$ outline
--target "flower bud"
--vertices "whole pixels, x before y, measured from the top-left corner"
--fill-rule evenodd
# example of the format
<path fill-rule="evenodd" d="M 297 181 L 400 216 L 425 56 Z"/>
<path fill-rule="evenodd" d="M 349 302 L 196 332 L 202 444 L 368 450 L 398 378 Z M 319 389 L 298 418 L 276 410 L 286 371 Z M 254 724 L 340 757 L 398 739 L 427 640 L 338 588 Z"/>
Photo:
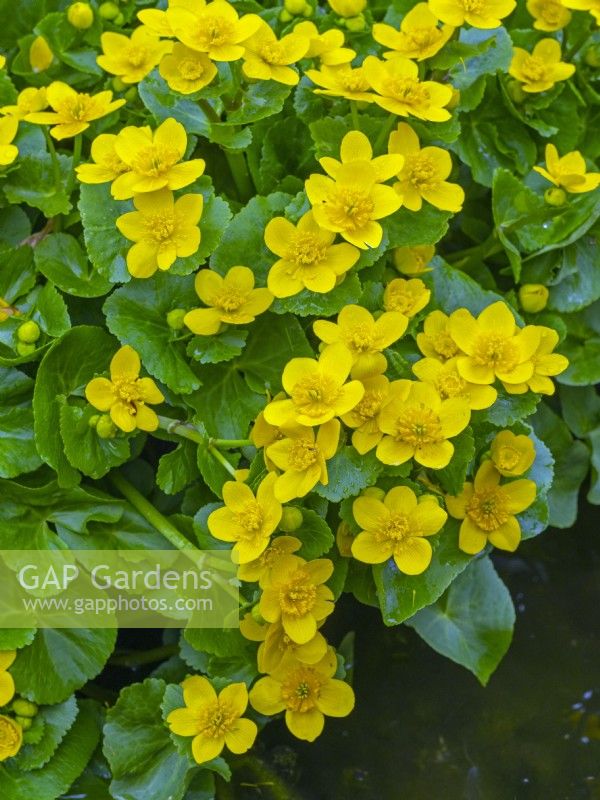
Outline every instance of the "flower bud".
<path fill-rule="evenodd" d="M 29 52 L 29 59 L 31 67 L 34 73 L 42 72 L 49 68 L 53 61 L 53 54 L 46 40 L 41 36 L 37 36 L 31 44 Z"/>
<path fill-rule="evenodd" d="M 124 95 L 124 97 L 128 102 L 132 102 L 137 99 L 138 94 L 137 87 L 133 86 L 131 86 Z"/>
<path fill-rule="evenodd" d="M 93 24 L 94 18 L 93 10 L 89 4 L 85 2 L 74 2 L 67 10 L 67 19 L 72 26 L 80 30 L 88 29 Z"/>
<path fill-rule="evenodd" d="M 360 492 L 361 496 L 370 497 L 383 501 L 386 494 L 384 490 L 378 487 L 367 487 Z"/>
<path fill-rule="evenodd" d="M 19 341 L 16 346 L 16 352 L 21 356 L 28 356 L 35 352 L 36 348 L 35 344 L 24 343 Z"/>
<path fill-rule="evenodd" d="M 355 17 L 360 14 L 367 7 L 367 0 L 328 0 L 329 5 L 333 11 L 343 17 Z"/>
<path fill-rule="evenodd" d="M 544 193 L 544 198 L 547 204 L 558 207 L 564 205 L 567 199 L 566 192 L 562 189 L 558 187 L 549 187 Z"/>
<path fill-rule="evenodd" d="M 352 556 L 351 547 L 354 537 L 354 536 L 350 527 L 345 521 L 341 521 L 336 532 L 336 542 L 339 552 L 342 557 L 349 558 Z"/>
<path fill-rule="evenodd" d="M 39 327 L 36 322 L 31 320 L 23 323 L 17 331 L 17 336 L 20 342 L 31 344 L 35 343 L 40 338 L 41 332 Z"/>
<path fill-rule="evenodd" d="M 251 612 L 252 618 L 260 625 L 262 625 L 266 622 L 260 613 L 259 609 L 259 605 L 258 603 L 252 607 Z"/>
<path fill-rule="evenodd" d="M 21 716 L 15 716 L 15 722 L 20 726 L 23 731 L 27 731 L 32 725 L 32 720 L 33 719 Z"/>
<path fill-rule="evenodd" d="M 283 9 L 282 9 L 279 15 L 279 21 L 283 23 L 286 23 L 290 22 L 293 18 L 293 17 L 285 8 Z"/>
<path fill-rule="evenodd" d="M 106 20 L 113 20 L 119 16 L 120 12 L 118 6 L 113 2 L 107 1 L 109 2 L 105 2 L 100 5 L 98 10 L 101 17 Z"/>
<path fill-rule="evenodd" d="M 459 105 L 461 97 L 460 90 L 453 87 L 451 99 L 447 104 L 446 107 L 449 110 L 453 110 Z"/>
<path fill-rule="evenodd" d="M 280 529 L 285 532 L 292 532 L 298 530 L 302 524 L 303 520 L 303 515 L 301 509 L 291 506 L 283 508 L 281 520 L 279 526 Z"/>
<path fill-rule="evenodd" d="M 523 89 L 521 85 L 518 81 L 510 81 L 507 86 L 507 92 L 512 101 L 516 104 L 520 104 L 524 102 L 527 97 L 527 93 Z"/>
<path fill-rule="evenodd" d="M 16 715 L 26 718 L 32 718 L 36 716 L 39 710 L 37 704 L 34 703 L 23 698 L 18 698 L 13 701 L 11 708 Z"/>
<path fill-rule="evenodd" d="M 184 318 L 187 312 L 185 309 L 180 308 L 176 308 L 168 312 L 166 318 L 168 326 L 172 329 L 177 331 L 183 329 L 184 325 Z"/>
<path fill-rule="evenodd" d="M 311 4 L 307 2 L 305 5 L 302 15 L 306 18 L 312 17 L 314 13 L 314 9 Z"/>
<path fill-rule="evenodd" d="M 96 425 L 96 431 L 99 437 L 103 439 L 110 439 L 114 438 L 117 432 L 117 428 L 108 414 L 102 414 L 100 417 Z"/>
<path fill-rule="evenodd" d="M 519 289 L 518 295 L 520 304 L 524 311 L 531 313 L 537 313 L 543 310 L 547 304 L 549 296 L 549 291 L 546 286 L 539 284 L 524 284 Z"/>
<path fill-rule="evenodd" d="M 120 26 L 124 24 L 125 20 L 125 19 L 124 15 L 120 12 L 113 20 L 113 24 L 117 26 Z"/>
<path fill-rule="evenodd" d="M 596 45 L 587 50 L 585 54 L 584 60 L 587 65 L 593 67 L 600 67 L 600 45 Z"/>
<path fill-rule="evenodd" d="M 346 28 L 351 32 L 360 32 L 364 30 L 366 26 L 366 22 L 364 17 L 360 13 L 360 15 L 349 18 L 346 19 Z"/>
<path fill-rule="evenodd" d="M 112 79 L 111 83 L 114 91 L 118 92 L 122 92 L 128 89 L 129 85 L 124 83 L 124 81 L 119 77 L 117 76 Z"/>
<path fill-rule="evenodd" d="M 98 414 L 93 414 L 88 420 L 88 426 L 91 428 L 96 428 L 97 425 L 100 419 L 100 415 Z"/>
<path fill-rule="evenodd" d="M 290 14 L 294 16 L 303 14 L 306 0 L 284 0 L 284 9 Z"/>

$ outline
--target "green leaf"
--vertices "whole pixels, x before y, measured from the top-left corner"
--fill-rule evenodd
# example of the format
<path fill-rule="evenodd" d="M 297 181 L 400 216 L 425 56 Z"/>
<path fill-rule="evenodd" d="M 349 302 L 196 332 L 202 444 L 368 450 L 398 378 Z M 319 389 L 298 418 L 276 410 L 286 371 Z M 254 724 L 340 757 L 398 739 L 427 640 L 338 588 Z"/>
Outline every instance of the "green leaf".
<path fill-rule="evenodd" d="M 442 469 L 435 471 L 435 476 L 446 493 L 453 495 L 458 495 L 461 491 L 466 478 L 468 468 L 475 455 L 475 443 L 472 429 L 468 427 L 451 441 L 454 447 L 454 454 L 448 466 Z"/>
<path fill-rule="evenodd" d="M 250 424 L 265 404 L 265 399 L 250 388 L 239 371 L 236 362 L 229 362 L 224 365 L 212 365 L 200 368 L 199 373 L 202 380 L 202 390 L 185 398 L 186 402 L 195 412 L 195 422 L 204 424 L 209 436 L 219 438 L 246 438 Z M 227 413 L 223 414 L 223 409 L 227 409 Z"/>
<path fill-rule="evenodd" d="M 65 454 L 60 431 L 60 409 L 69 395 L 85 386 L 96 374 L 105 371 L 115 348 L 114 339 L 98 327 L 80 326 L 69 331 L 46 353 L 39 367 L 33 398 L 34 427 L 37 448 L 41 458 L 57 472 L 59 483 L 65 486 L 73 485 L 79 481 L 79 473 L 72 467 Z"/>
<path fill-rule="evenodd" d="M 178 334 L 169 327 L 166 320 L 168 312 L 176 308 L 190 308 L 198 304 L 191 277 L 179 277 L 158 272 L 150 279 L 133 282 L 114 291 L 103 306 L 108 328 L 122 343 L 131 345 L 139 354 L 144 368 L 153 376 L 177 393 L 188 394 L 199 388 L 201 381 L 189 365 L 184 342 L 178 340 Z"/>
<path fill-rule="evenodd" d="M 21 695 L 39 704 L 50 704 L 62 702 L 78 689 L 101 672 L 114 647 L 117 633 L 115 629 L 39 629 L 31 645 L 19 650 L 19 657 L 11 668 L 17 691 Z"/>
<path fill-rule="evenodd" d="M 428 539 L 434 548 L 431 564 L 424 572 L 416 576 L 409 576 L 399 572 L 393 560 L 381 565 L 374 567 L 373 571 L 379 603 L 384 623 L 389 626 L 398 624 L 410 618 L 418 611 L 436 601 L 456 577 L 465 569 L 472 557 L 458 550 L 458 521 L 449 520 L 440 534 Z"/>
<path fill-rule="evenodd" d="M 74 723 L 78 714 L 76 698 L 72 696 L 61 704 L 41 707 L 36 716 L 36 724 L 39 718 L 43 723 L 43 730 L 41 740 L 34 744 L 25 744 L 19 752 L 15 762 L 21 770 L 25 771 L 42 768 L 50 759 Z"/>
<path fill-rule="evenodd" d="M 231 328 L 218 335 L 204 336 L 194 336 L 187 347 L 187 355 L 203 364 L 212 364 L 230 360 L 241 354 L 249 331 Z"/>
<path fill-rule="evenodd" d="M 448 229 L 448 221 L 452 215 L 451 212 L 441 211 L 426 202 L 418 213 L 402 208 L 381 222 L 384 229 L 384 244 L 386 249 L 424 244 L 435 244 L 445 235 Z"/>
<path fill-rule="evenodd" d="M 45 151 L 30 155 L 19 156 L 18 163 L 18 169 L 10 173 L 4 185 L 4 192 L 9 202 L 16 204 L 22 203 L 40 210 L 45 216 L 49 218 L 62 214 L 68 214 L 72 207 L 69 199 L 63 188 L 69 179 L 71 171 L 71 159 L 61 155 L 57 156 L 60 167 L 59 191 L 56 188 L 52 162 L 50 155 Z M 14 143 L 19 146 L 18 136 Z"/>
<path fill-rule="evenodd" d="M 476 46 L 480 53 L 464 60 L 462 58 L 450 72 L 450 83 L 462 92 L 476 81 L 481 75 L 494 74 L 499 71 L 505 73 L 509 68 L 513 54 L 512 42 L 505 28 L 501 27 L 492 30 L 484 30 L 476 28 L 461 29 L 459 40 L 461 44 Z"/>
<path fill-rule="evenodd" d="M 33 433 L 33 414 L 31 406 L 34 381 L 17 370 L 0 368 L 0 478 L 11 478 L 20 474 L 33 471 L 42 463 L 36 448 Z"/>
<path fill-rule="evenodd" d="M 206 484 L 217 497 L 222 497 L 222 488 L 224 483 L 233 479 L 229 472 L 217 459 L 213 450 L 209 449 L 207 436 L 206 442 L 199 444 L 197 448 L 197 466 Z M 239 460 L 239 454 L 228 453 L 223 455 L 234 467 Z"/>
<path fill-rule="evenodd" d="M 40 328 L 50 336 L 55 337 L 60 337 L 70 329 L 71 323 L 65 302 L 52 283 L 48 282 L 42 287 L 36 287 L 29 296 L 27 305 L 32 307 L 31 318 L 39 324 Z"/>
<path fill-rule="evenodd" d="M 310 509 L 302 508 L 301 510 L 303 519 L 300 528 L 291 534 L 301 540 L 302 546 L 297 554 L 307 560 L 318 558 L 329 551 L 334 543 L 334 536 L 327 522 L 318 514 Z"/>
<path fill-rule="evenodd" d="M 570 336 L 561 344 L 560 351 L 569 359 L 569 367 L 557 379 L 560 383 L 570 386 L 585 386 L 597 384 L 600 380 L 600 337 L 592 335 L 584 341 Z"/>
<path fill-rule="evenodd" d="M 99 437 L 94 427 L 90 427 L 89 421 L 92 416 L 97 415 L 97 410 L 90 406 L 63 405 L 60 409 L 60 430 L 65 452 L 70 464 L 85 475 L 98 479 L 107 474 L 112 468 L 124 463 L 130 458 L 130 440 L 119 433 L 114 438 L 106 439 Z"/>
<path fill-rule="evenodd" d="M 530 391 L 519 395 L 510 395 L 499 389 L 497 399 L 493 405 L 483 413 L 484 417 L 492 424 L 497 427 L 502 428 L 510 427 L 516 422 L 523 419 L 534 413 L 541 396 Z"/>
<path fill-rule="evenodd" d="M 327 464 L 329 483 L 325 486 L 318 484 L 315 490 L 319 495 L 332 502 L 338 502 L 345 498 L 358 495 L 363 488 L 375 485 L 377 478 L 383 467 L 372 452 L 362 456 L 352 447 L 347 446 L 341 449 Z"/>
<path fill-rule="evenodd" d="M 209 628 L 191 628 L 184 631 L 185 640 L 196 650 L 220 657 L 244 657 L 249 654 L 254 655 L 254 649 L 252 644 L 242 636 L 239 628 L 225 628 L 221 629 Z"/>
<path fill-rule="evenodd" d="M 408 623 L 433 649 L 470 670 L 484 687 L 505 654 L 511 642 L 515 617 L 514 607 L 508 590 L 495 571 L 489 558 L 485 557 L 474 560 L 456 579 L 442 598 L 432 605 L 419 611 Z"/>
<path fill-rule="evenodd" d="M 198 477 L 197 460 L 196 452 L 197 447 L 192 441 L 183 440 L 174 450 L 160 457 L 156 477 L 156 482 L 160 489 L 167 494 L 176 494 L 181 491 Z"/>
<path fill-rule="evenodd" d="M 112 772 L 111 795 L 125 800 L 182 800 L 188 786 L 190 765 L 189 761 L 178 753 L 171 739 L 169 731 L 162 718 L 161 708 L 166 686 L 163 680 L 149 678 L 142 683 L 133 684 L 123 689 L 117 702 L 108 712 L 104 729 L 104 752 Z"/>
<path fill-rule="evenodd" d="M 115 222 L 116 218 L 131 210 L 131 204 L 126 201 L 117 201 L 112 198 L 109 184 L 81 184 L 79 206 L 86 248 L 90 261 L 103 279 L 112 283 L 130 281 L 131 277 L 127 269 L 125 259 L 128 243 L 116 227 Z"/>
<path fill-rule="evenodd" d="M 496 301 L 504 299 L 500 295 L 494 292 L 482 289 L 479 283 L 462 271 L 442 262 L 435 266 L 433 273 L 435 299 L 438 305 L 445 313 L 449 314 L 459 308 L 467 308 L 473 315 L 477 315 L 485 308 Z"/>
<path fill-rule="evenodd" d="M 290 87 L 275 81 L 258 81 L 250 84 L 241 96 L 240 106 L 234 111 L 228 114 L 226 123 L 232 125 L 248 124 L 272 116 L 282 110 L 284 103 L 291 91 Z"/>
<path fill-rule="evenodd" d="M 76 239 L 72 236 L 62 233 L 51 234 L 40 241 L 34 249 L 34 258 L 37 269 L 64 292 L 81 297 L 97 297 L 107 294 L 111 287 L 111 283 L 98 271 L 91 269 L 87 257 Z"/>
<path fill-rule="evenodd" d="M 12 650 L 19 649 L 31 643 L 37 630 L 33 628 L 18 628 L 0 629 L 0 650 Z"/>
<path fill-rule="evenodd" d="M 6 254 L 2 254 L 2 268 L 0 272 L 0 296 L 7 301 L 13 303 L 34 287 L 36 280 L 32 249 L 26 245 Z"/>

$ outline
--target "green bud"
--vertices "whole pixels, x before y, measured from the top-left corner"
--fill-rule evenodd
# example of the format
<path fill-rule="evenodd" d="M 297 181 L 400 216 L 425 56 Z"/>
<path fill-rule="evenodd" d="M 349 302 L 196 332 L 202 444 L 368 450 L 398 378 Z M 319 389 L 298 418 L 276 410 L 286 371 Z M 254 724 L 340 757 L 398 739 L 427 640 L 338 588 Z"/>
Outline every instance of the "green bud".
<path fill-rule="evenodd" d="M 547 204 L 558 207 L 564 205 L 566 202 L 567 197 L 566 192 L 562 189 L 558 187 L 549 187 L 544 193 L 544 198 Z"/>
<path fill-rule="evenodd" d="M 31 344 L 35 343 L 40 337 L 41 331 L 37 323 L 31 320 L 22 324 L 17 331 L 17 336 L 20 342 Z"/>
<path fill-rule="evenodd" d="M 306 18 L 312 17 L 314 13 L 314 9 L 313 7 L 310 3 L 306 3 L 305 6 L 302 16 Z"/>
<path fill-rule="evenodd" d="M 584 60 L 587 65 L 595 68 L 600 67 L 600 45 L 597 45 L 587 50 L 585 54 Z"/>
<path fill-rule="evenodd" d="M 21 356 L 28 356 L 35 352 L 36 348 L 35 344 L 31 344 L 22 342 L 17 342 L 16 349 L 17 353 Z"/>
<path fill-rule="evenodd" d="M 80 30 L 88 29 L 93 24 L 94 18 L 93 10 L 89 4 L 85 2 L 74 2 L 67 10 L 67 19 L 72 26 Z"/>
<path fill-rule="evenodd" d="M 109 0 L 109 1 L 101 4 L 98 9 L 100 17 L 106 20 L 113 20 L 121 14 L 117 5 Z"/>
<path fill-rule="evenodd" d="M 507 86 L 507 92 L 509 96 L 515 104 L 520 104 L 524 102 L 527 97 L 527 93 L 523 89 L 521 85 L 518 81 L 511 81 Z"/>
<path fill-rule="evenodd" d="M 19 716 L 29 718 L 35 717 L 39 710 L 36 704 L 23 698 L 18 698 L 13 701 L 11 708 L 14 713 Z"/>
<path fill-rule="evenodd" d="M 114 438 L 117 432 L 117 428 L 108 414 L 102 414 L 96 424 L 96 431 L 99 437 L 103 439 L 110 439 Z"/>
<path fill-rule="evenodd" d="M 386 494 L 384 490 L 378 487 L 367 487 L 360 492 L 361 496 L 370 497 L 383 501 Z"/>
<path fill-rule="evenodd" d="M 15 716 L 15 722 L 20 726 L 23 731 L 26 731 L 31 728 L 32 724 L 32 720 L 33 719 L 21 716 Z"/>
<path fill-rule="evenodd" d="M 97 424 L 100 419 L 100 415 L 98 414 L 94 414 L 89 418 L 88 423 L 89 427 L 92 428 L 96 428 Z"/>
<path fill-rule="evenodd" d="M 290 506 L 283 508 L 282 517 L 279 526 L 282 531 L 287 532 L 292 532 L 298 530 L 302 524 L 303 520 L 303 515 L 301 509 Z"/>
<path fill-rule="evenodd" d="M 361 13 L 358 16 L 352 17 L 345 20 L 347 29 L 351 32 L 360 32 L 364 30 L 366 26 L 366 22 L 364 17 Z"/>
<path fill-rule="evenodd" d="M 176 331 L 181 330 L 184 326 L 184 318 L 187 312 L 185 309 L 180 308 L 176 308 L 167 313 L 166 319 L 168 326 L 172 329 Z"/>
<path fill-rule="evenodd" d="M 113 23 L 117 26 L 121 26 L 125 23 L 125 19 L 124 14 L 120 13 L 113 19 Z"/>
<path fill-rule="evenodd" d="M 122 92 L 129 88 L 129 85 L 124 83 L 124 81 L 119 77 L 117 76 L 112 79 L 111 83 L 114 91 L 118 92 Z"/>
<path fill-rule="evenodd" d="M 284 9 L 291 15 L 295 16 L 303 14 L 305 5 L 305 0 L 284 0 Z"/>
<path fill-rule="evenodd" d="M 132 86 L 125 92 L 124 97 L 128 102 L 132 102 L 137 99 L 138 95 L 137 87 Z"/>
<path fill-rule="evenodd" d="M 286 23 L 292 20 L 294 15 L 290 14 L 285 8 L 283 9 L 282 9 L 279 15 L 279 19 L 282 23 Z"/>
<path fill-rule="evenodd" d="M 251 611 L 251 615 L 254 620 L 259 624 L 264 624 L 265 620 L 260 613 L 258 603 L 252 607 Z"/>

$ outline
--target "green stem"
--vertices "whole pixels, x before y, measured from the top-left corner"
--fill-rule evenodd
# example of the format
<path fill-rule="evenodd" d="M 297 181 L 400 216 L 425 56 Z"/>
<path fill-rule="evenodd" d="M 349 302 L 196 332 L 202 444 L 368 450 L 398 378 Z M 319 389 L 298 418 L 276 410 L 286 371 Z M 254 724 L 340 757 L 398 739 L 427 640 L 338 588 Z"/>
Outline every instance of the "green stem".
<path fill-rule="evenodd" d="M 207 440 L 198 429 L 189 423 L 182 422 L 178 420 L 174 420 L 166 417 L 158 416 L 159 426 L 161 429 L 170 434 L 174 434 L 199 444 L 206 444 Z"/>
<path fill-rule="evenodd" d="M 145 651 L 132 652 L 114 656 L 110 658 L 109 663 L 112 666 L 135 667 L 164 661 L 179 652 L 179 645 L 167 645 L 155 648 Z"/>
<path fill-rule="evenodd" d="M 51 158 L 53 174 L 55 193 L 60 193 L 62 189 L 62 181 L 60 164 L 56 150 L 51 136 L 48 130 L 45 126 L 41 126 L 45 137 L 48 150 Z"/>
<path fill-rule="evenodd" d="M 391 113 L 385 123 L 383 124 L 375 141 L 373 149 L 376 155 L 382 149 L 397 118 L 395 114 Z"/>
<path fill-rule="evenodd" d="M 254 194 L 254 187 L 243 152 L 241 151 L 234 151 L 224 148 L 223 151 L 227 161 L 241 202 L 247 202 Z"/>
<path fill-rule="evenodd" d="M 218 115 L 206 99 L 198 99 L 198 104 L 207 117 L 211 122 L 220 122 L 220 119 Z"/>
<path fill-rule="evenodd" d="M 250 439 L 210 439 L 209 444 L 217 448 L 232 449 L 254 445 Z"/>
<path fill-rule="evenodd" d="M 165 517 L 128 481 L 119 472 L 114 472 L 109 475 L 109 479 L 113 484 L 131 504 L 156 530 L 176 548 L 181 550 L 190 549 L 197 549 L 188 539 L 181 534 L 169 520 Z"/>
<path fill-rule="evenodd" d="M 361 130 L 360 125 L 359 115 L 358 108 L 356 101 L 352 100 L 350 102 L 351 115 L 352 117 L 353 126 L 355 130 L 359 131 Z"/>
<path fill-rule="evenodd" d="M 235 469 L 232 464 L 228 461 L 216 447 L 209 445 L 207 449 L 210 453 L 226 470 L 235 480 L 236 477 L 236 473 Z"/>
<path fill-rule="evenodd" d="M 78 134 L 74 140 L 72 158 L 72 170 L 68 180 L 66 188 L 67 194 L 71 193 L 75 180 L 76 173 L 75 171 L 81 159 L 82 145 L 82 135 Z"/>

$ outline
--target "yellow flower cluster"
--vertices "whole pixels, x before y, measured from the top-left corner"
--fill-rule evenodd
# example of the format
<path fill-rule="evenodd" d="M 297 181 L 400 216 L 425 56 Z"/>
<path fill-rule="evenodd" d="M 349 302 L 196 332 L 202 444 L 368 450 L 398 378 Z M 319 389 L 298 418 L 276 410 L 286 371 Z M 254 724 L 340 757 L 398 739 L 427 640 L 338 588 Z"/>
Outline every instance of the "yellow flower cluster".
<path fill-rule="evenodd" d="M 4 714 L 0 714 L 0 763 L 18 754 L 23 742 L 23 730 L 18 720 Z M 13 677 L 8 670 L 14 662 L 16 657 L 16 651 L 0 651 L 0 709 L 7 706 L 15 696 L 15 686 Z"/>

